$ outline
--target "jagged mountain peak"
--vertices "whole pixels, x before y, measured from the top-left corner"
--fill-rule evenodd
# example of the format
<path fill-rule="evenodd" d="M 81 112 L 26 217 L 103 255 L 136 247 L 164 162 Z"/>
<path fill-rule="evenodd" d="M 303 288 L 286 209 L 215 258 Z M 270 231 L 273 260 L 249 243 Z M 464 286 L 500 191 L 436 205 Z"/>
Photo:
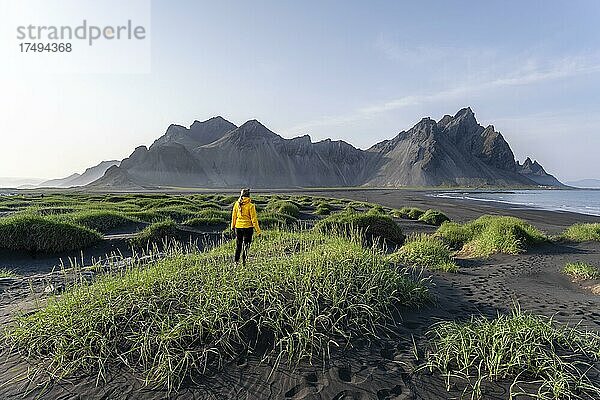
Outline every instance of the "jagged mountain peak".
<path fill-rule="evenodd" d="M 563 187 L 565 186 L 552 175 L 547 173 L 543 166 L 539 164 L 537 160 L 533 160 L 528 156 L 521 165 L 517 160 L 516 165 L 516 169 L 519 174 L 525 176 L 539 185 L 544 186 L 559 187 Z"/>
<path fill-rule="evenodd" d="M 459 118 L 464 117 L 471 118 L 475 118 L 475 115 L 473 111 L 470 106 L 468 106 L 461 109 L 456 113 L 454 118 Z"/>
<path fill-rule="evenodd" d="M 221 116 L 217 116 L 204 121 L 195 120 L 189 128 L 176 124 L 171 124 L 167 129 L 164 135 L 155 141 L 151 147 L 170 145 L 177 144 L 182 145 L 189 149 L 211 143 L 223 137 L 228 132 L 236 128 L 236 125 L 228 121 Z"/>
<path fill-rule="evenodd" d="M 196 124 L 218 123 L 232 123 L 230 122 L 221 116 L 219 115 L 210 118 L 204 121 L 194 120 L 194 123 L 193 121 L 192 126 Z"/>
<path fill-rule="evenodd" d="M 281 137 L 270 130 L 256 119 L 253 119 L 248 121 L 243 124 L 238 128 L 231 132 L 233 134 L 237 136 L 256 137 Z"/>
<path fill-rule="evenodd" d="M 221 116 L 215 116 L 203 121 L 194 120 L 192 124 L 189 129 L 192 131 L 212 129 L 218 129 L 222 131 L 223 129 L 228 130 L 234 129 L 237 127 L 232 123 Z"/>

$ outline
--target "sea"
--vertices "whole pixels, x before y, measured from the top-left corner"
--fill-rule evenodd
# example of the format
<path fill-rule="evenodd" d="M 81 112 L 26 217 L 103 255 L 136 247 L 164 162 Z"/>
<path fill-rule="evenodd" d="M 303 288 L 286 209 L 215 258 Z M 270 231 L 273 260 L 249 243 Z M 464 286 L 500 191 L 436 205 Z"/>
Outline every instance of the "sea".
<path fill-rule="evenodd" d="M 430 195 L 436 197 L 503 203 L 530 208 L 534 208 L 546 210 L 573 212 L 590 215 L 600 216 L 600 190 L 588 189 L 575 189 L 571 190 L 513 190 L 507 191 L 503 190 L 495 191 L 486 190 L 462 191 L 447 191 L 434 193 Z"/>

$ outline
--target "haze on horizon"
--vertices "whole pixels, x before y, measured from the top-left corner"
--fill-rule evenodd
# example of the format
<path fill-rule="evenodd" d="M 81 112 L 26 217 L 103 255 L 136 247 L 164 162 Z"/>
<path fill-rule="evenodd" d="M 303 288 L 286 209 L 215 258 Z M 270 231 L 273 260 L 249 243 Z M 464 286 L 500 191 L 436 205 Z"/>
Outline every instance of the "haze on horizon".
<path fill-rule="evenodd" d="M 600 177 L 600 166 L 596 153 L 600 146 L 600 34 L 596 26 L 600 16 L 600 1 L 485 1 L 357 2 L 328 1 L 280 2 L 275 0 L 250 2 L 152 1 L 151 73 L 134 74 L 0 74 L 0 132 L 3 144 L 0 151 L 0 177 L 64 177 L 106 160 L 126 158 L 137 145 L 150 145 L 172 123 L 187 125 L 219 114 L 237 125 L 254 118 L 285 138 L 309 133 L 314 142 L 325 138 L 340 139 L 362 148 L 392 137 L 427 116 L 437 119 L 470 105 L 482 125 L 493 124 L 506 138 L 519 161 L 530 155 L 562 181 Z M 126 18 L 117 10 L 106 10 L 117 19 Z M 0 0 L 0 13 L 8 0 Z"/>

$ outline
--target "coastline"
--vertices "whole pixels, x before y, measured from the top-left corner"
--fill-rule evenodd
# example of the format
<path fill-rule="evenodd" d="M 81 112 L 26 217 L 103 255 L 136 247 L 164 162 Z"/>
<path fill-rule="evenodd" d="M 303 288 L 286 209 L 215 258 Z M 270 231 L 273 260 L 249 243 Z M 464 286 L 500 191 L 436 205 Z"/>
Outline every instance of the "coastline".
<path fill-rule="evenodd" d="M 300 191 L 298 194 L 344 198 L 351 200 L 372 202 L 395 208 L 400 208 L 406 206 L 417 207 L 425 209 L 431 208 L 440 210 L 457 222 L 465 222 L 485 214 L 512 216 L 525 219 L 540 229 L 550 234 L 557 234 L 567 227 L 576 223 L 600 223 L 600 216 L 591 215 L 568 211 L 549 210 L 507 203 L 431 196 L 438 191 L 426 190 L 388 189 L 370 189 L 346 191 L 345 190 L 315 190 Z"/>

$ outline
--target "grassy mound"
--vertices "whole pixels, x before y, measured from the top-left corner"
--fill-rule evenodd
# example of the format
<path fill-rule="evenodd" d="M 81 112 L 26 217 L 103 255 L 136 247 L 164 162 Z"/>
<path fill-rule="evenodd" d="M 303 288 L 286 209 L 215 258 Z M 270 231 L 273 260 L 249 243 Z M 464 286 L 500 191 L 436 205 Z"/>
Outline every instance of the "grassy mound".
<path fill-rule="evenodd" d="M 490 381 L 511 379 L 515 382 L 510 387 L 510 398 L 518 393 L 527 394 L 523 397 L 543 399 L 596 398 L 600 395 L 600 384 L 589 379 L 596 374 L 592 366 L 595 362 L 597 369 L 600 356 L 600 336 L 571 328 L 558 325 L 546 317 L 528 315 L 516 309 L 511 315 L 501 316 L 491 320 L 482 317 L 474 319 L 469 322 L 444 322 L 436 326 L 429 333 L 431 340 L 431 347 L 428 357 L 428 365 L 431 370 L 436 370 L 451 378 L 461 378 L 471 383 L 475 398 L 482 398 L 481 384 Z M 538 387 L 534 391 L 530 386 L 520 387 L 520 383 L 537 382 Z"/>
<path fill-rule="evenodd" d="M 317 204 L 317 205 L 314 213 L 318 215 L 330 215 L 333 210 L 333 208 L 328 204 L 324 202 L 321 202 Z"/>
<path fill-rule="evenodd" d="M 148 265 L 101 277 L 93 283 L 80 285 L 51 300 L 39 311 L 18 318 L 7 332 L 8 341 L 25 353 L 35 357 L 52 373 L 63 376 L 80 371 L 96 371 L 101 380 L 108 364 L 118 362 L 144 374 L 149 383 L 173 389 L 185 378 L 218 366 L 249 350 L 263 353 L 275 360 L 294 360 L 326 357 L 330 346 L 350 344 L 355 337 L 379 335 L 378 326 L 391 316 L 398 305 L 417 306 L 428 300 L 427 290 L 421 283 L 413 281 L 403 272 L 389 266 L 381 249 L 361 247 L 361 238 L 326 234 L 318 231 L 298 232 L 269 231 L 252 246 L 250 262 L 245 266 L 236 266 L 231 260 L 234 243 L 230 242 L 207 252 L 186 254 L 174 252 Z"/>
<path fill-rule="evenodd" d="M 178 206 L 170 206 L 172 207 L 161 208 L 153 210 L 149 210 L 156 212 L 161 218 L 166 219 L 170 219 L 179 222 L 195 217 L 198 212 L 188 207 Z"/>
<path fill-rule="evenodd" d="M 437 230 L 435 236 L 440 238 L 448 245 L 453 249 L 457 250 L 461 249 L 464 244 L 471 240 L 473 235 L 471 231 L 464 225 L 458 223 L 452 222 L 444 222 Z"/>
<path fill-rule="evenodd" d="M 404 207 L 399 210 L 395 211 L 394 213 L 397 217 L 407 219 L 417 220 L 426 212 L 423 210 L 418 208 L 412 207 Z"/>
<path fill-rule="evenodd" d="M 149 223 L 157 222 L 162 221 L 169 219 L 169 216 L 163 215 L 158 212 L 154 210 L 142 210 L 140 211 L 134 211 L 126 212 L 125 215 L 130 218 L 141 221 Z"/>
<path fill-rule="evenodd" d="M 297 222 L 297 219 L 289 215 L 271 212 L 263 212 L 258 215 L 259 226 L 263 229 L 267 229 L 275 227 L 280 227 Z"/>
<path fill-rule="evenodd" d="M 112 229 L 132 223 L 137 221 L 123 213 L 115 211 L 91 210 L 89 211 L 83 211 L 75 213 L 62 215 L 58 219 L 78 225 L 79 225 L 104 233 Z"/>
<path fill-rule="evenodd" d="M 206 209 L 221 210 L 221 205 L 218 204 L 214 202 L 202 202 L 198 204 L 201 209 Z"/>
<path fill-rule="evenodd" d="M 409 237 L 406 243 L 396 252 L 391 255 L 391 259 L 399 261 L 412 266 L 425 267 L 434 270 L 438 270 L 448 272 L 458 272 L 458 266 L 454 261 L 449 248 L 437 238 L 429 235 L 417 235 Z"/>
<path fill-rule="evenodd" d="M 320 230 L 337 231 L 344 232 L 361 231 L 368 239 L 380 238 L 397 245 L 404 243 L 405 237 L 400 227 L 388 216 L 382 214 L 372 213 L 368 213 L 364 214 L 360 213 L 343 212 L 330 215 L 317 223 L 315 229 Z"/>
<path fill-rule="evenodd" d="M 562 235 L 563 238 L 569 240 L 578 242 L 589 241 L 600 241 L 600 223 L 583 223 L 579 224 L 576 224 L 566 229 Z"/>
<path fill-rule="evenodd" d="M 224 206 L 232 206 L 234 202 L 235 202 L 240 199 L 239 198 L 238 196 L 229 195 L 231 196 L 216 196 L 214 201 L 218 201 L 218 203 Z"/>
<path fill-rule="evenodd" d="M 30 214 L 19 214 L 10 217 L 0 218 L 0 247 L 5 249 L 52 253 L 82 249 L 102 239 L 102 237 L 99 233 L 88 228 L 83 227 L 66 222 L 58 221 L 48 217 Z"/>
<path fill-rule="evenodd" d="M 576 262 L 574 263 L 567 263 L 563 269 L 563 273 L 568 275 L 575 279 L 580 280 L 596 279 L 600 279 L 600 269 L 597 267 L 586 263 L 580 262 Z"/>
<path fill-rule="evenodd" d="M 286 214 L 295 218 L 298 218 L 300 214 L 300 210 L 298 206 L 293 203 L 289 201 L 278 201 L 271 203 L 269 203 L 267 207 L 267 211 L 269 211 L 281 214 Z"/>
<path fill-rule="evenodd" d="M 444 222 L 451 221 L 446 215 L 439 211 L 431 209 L 429 209 L 418 218 L 418 220 L 426 223 L 430 225 L 441 226 Z"/>
<path fill-rule="evenodd" d="M 213 209 L 206 209 L 198 212 L 194 218 L 187 219 L 183 223 L 183 225 L 195 227 L 212 226 L 225 225 L 229 223 L 230 219 L 230 212 Z"/>
<path fill-rule="evenodd" d="M 133 246 L 140 247 L 146 247 L 153 244 L 159 244 L 169 240 L 175 239 L 180 235 L 175 222 L 171 220 L 166 220 L 164 221 L 154 223 L 148 226 L 138 233 L 129 241 Z"/>
<path fill-rule="evenodd" d="M 461 254 L 467 257 L 486 257 L 496 253 L 517 254 L 525 251 L 527 247 L 547 241 L 546 236 L 534 227 L 522 220 L 514 217 L 485 215 L 477 219 L 462 225 L 446 222 L 437 230 L 436 235 L 453 247 L 458 248 L 462 247 Z"/>

